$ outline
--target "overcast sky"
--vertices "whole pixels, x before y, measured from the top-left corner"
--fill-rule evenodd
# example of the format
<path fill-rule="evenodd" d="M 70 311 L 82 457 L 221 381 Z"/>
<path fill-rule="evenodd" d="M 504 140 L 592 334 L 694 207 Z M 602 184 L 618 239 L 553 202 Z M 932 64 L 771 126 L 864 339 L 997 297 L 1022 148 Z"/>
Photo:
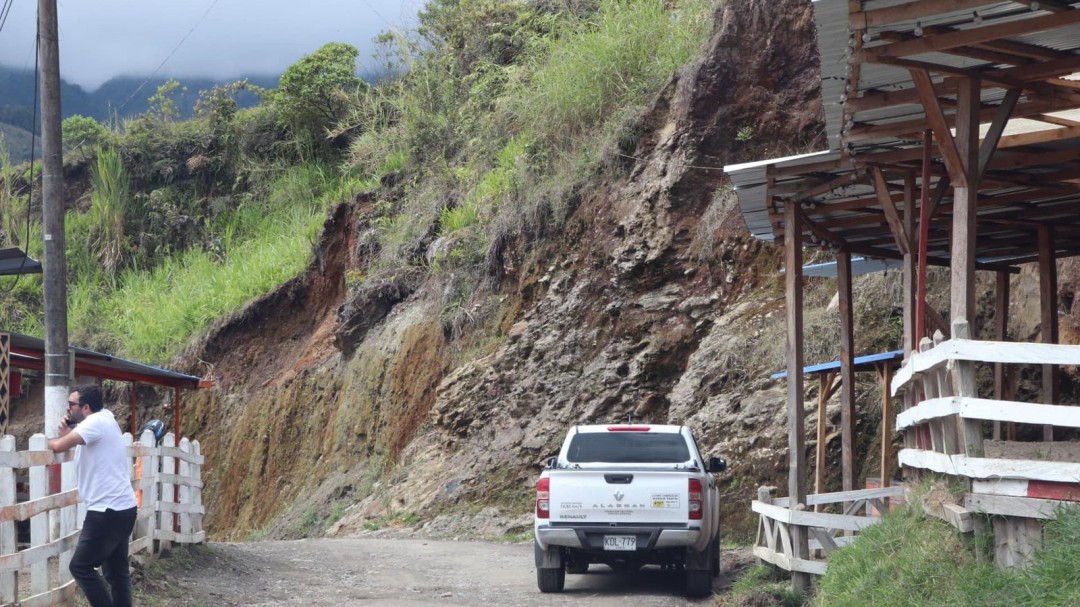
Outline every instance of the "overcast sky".
<path fill-rule="evenodd" d="M 175 77 L 202 76 L 225 79 L 244 74 L 280 74 L 286 67 L 328 42 L 347 42 L 361 50 L 360 68 L 372 66 L 373 37 L 390 28 L 411 29 L 416 25 L 415 16 L 426 1 L 422 0 L 58 0 L 62 78 L 91 90 L 116 75 L 147 76 L 165 62 L 158 74 Z M 14 0 L 11 11 L 0 35 L 0 65 L 33 69 L 35 19 L 37 0 Z"/>

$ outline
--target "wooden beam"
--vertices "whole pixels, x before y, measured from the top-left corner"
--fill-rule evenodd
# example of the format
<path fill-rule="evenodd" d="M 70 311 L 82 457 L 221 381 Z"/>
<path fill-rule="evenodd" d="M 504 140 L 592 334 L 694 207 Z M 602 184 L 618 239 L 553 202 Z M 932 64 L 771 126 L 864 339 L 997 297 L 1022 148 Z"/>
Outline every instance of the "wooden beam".
<path fill-rule="evenodd" d="M 878 199 L 896 243 L 899 251 L 903 254 L 908 254 L 910 239 L 890 193 L 882 170 L 878 166 L 871 169 L 874 185 Z"/>
<path fill-rule="evenodd" d="M 849 24 L 852 30 L 861 30 L 870 27 L 877 27 L 920 18 L 926 18 L 938 14 L 962 10 L 981 8 L 987 4 L 986 0 L 917 0 L 911 2 L 874 10 L 864 11 L 852 11 L 849 16 Z"/>
<path fill-rule="evenodd" d="M 930 75 L 926 70 L 913 69 L 909 70 L 923 105 L 927 122 L 933 131 L 941 154 L 949 173 L 955 185 L 962 187 L 967 184 L 966 177 L 958 150 L 951 131 L 939 104 Z"/>
<path fill-rule="evenodd" d="M 903 322 L 904 332 L 903 343 L 905 356 L 913 352 L 917 345 L 915 314 L 916 310 L 916 266 L 917 236 L 916 217 L 919 212 L 915 202 L 916 196 L 916 176 L 914 171 L 905 172 L 904 187 L 904 222 L 905 230 L 908 236 L 908 247 L 903 259 Z"/>
<path fill-rule="evenodd" d="M 1001 137 L 1012 113 L 1023 91 L 1019 88 L 1009 89 L 1000 105 L 987 133 L 983 139 L 979 150 L 977 175 L 981 178 L 984 174 L 996 150 Z"/>
<path fill-rule="evenodd" d="M 1075 11 L 1046 15 L 989 25 L 937 35 L 925 36 L 919 39 L 867 48 L 853 54 L 853 62 L 878 62 L 883 58 L 904 57 L 938 51 L 943 51 L 957 47 L 1063 28 L 1080 22 L 1080 11 Z"/>
<path fill-rule="evenodd" d="M 855 397 L 854 342 L 853 295 L 851 261 L 850 252 L 841 251 L 836 254 L 840 327 L 841 407 L 842 463 L 842 484 L 844 492 L 855 489 L 855 451 L 856 437 L 855 433 L 856 421 Z"/>
<path fill-rule="evenodd" d="M 880 470 L 881 488 L 890 486 L 890 481 L 893 456 L 892 441 L 892 429 L 893 419 L 891 386 L 892 365 L 891 361 L 885 361 L 879 370 L 881 380 L 882 404 L 880 464 Z"/>
<path fill-rule="evenodd" d="M 825 475 L 827 412 L 827 402 L 838 385 L 836 381 L 837 373 L 833 372 L 819 373 L 819 381 L 817 419 L 817 436 L 815 470 L 815 494 L 825 494 Z M 815 511 L 821 511 L 820 505 L 815 505 Z"/>
<path fill-rule="evenodd" d="M 1052 124 L 1057 126 L 1072 127 L 1080 127 L 1080 121 L 1071 120 L 1066 118 L 1044 114 L 1037 114 L 1027 117 L 1030 119 L 1049 124 Z"/>
<path fill-rule="evenodd" d="M 1080 138 L 1080 127 L 1063 127 L 1061 128 L 1050 129 L 1001 137 L 998 147 L 1000 149 L 1033 145 L 1062 141 Z"/>
<path fill-rule="evenodd" d="M 787 323 L 786 340 L 788 432 L 789 462 L 788 494 L 792 506 L 806 503 L 805 418 L 803 376 L 804 361 L 803 352 L 803 270 L 801 214 L 797 205 L 785 205 L 785 222 L 784 229 L 786 316 Z M 790 529 L 793 558 L 808 559 L 808 540 L 805 528 L 793 525 Z"/>

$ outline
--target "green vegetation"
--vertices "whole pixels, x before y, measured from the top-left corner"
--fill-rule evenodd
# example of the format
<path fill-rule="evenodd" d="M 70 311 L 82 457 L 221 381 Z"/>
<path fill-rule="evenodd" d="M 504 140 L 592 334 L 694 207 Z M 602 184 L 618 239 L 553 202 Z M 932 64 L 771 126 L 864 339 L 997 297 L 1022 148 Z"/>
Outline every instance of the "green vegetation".
<path fill-rule="evenodd" d="M 1080 604 L 1080 576 L 1076 575 L 1075 564 L 1080 556 L 1080 509 L 1060 510 L 1057 519 L 1046 523 L 1044 548 L 1036 552 L 1032 566 L 1026 569 L 1005 571 L 996 569 L 991 562 L 989 537 L 979 534 L 974 537 L 959 534 L 946 524 L 926 516 L 913 507 L 890 512 L 880 524 L 865 530 L 851 546 L 834 554 L 830 561 L 828 574 L 822 578 L 813 605 L 823 607 L 923 606 L 952 607 L 1014 606 L 1018 605 L 1063 606 Z"/>
<path fill-rule="evenodd" d="M 712 0 L 576 0 L 572 2 L 534 3 L 517 0 L 432 0 L 421 12 L 417 31 L 382 35 L 380 53 L 393 77 L 368 86 L 355 76 L 356 47 L 329 42 L 287 69 L 272 92 L 240 82 L 199 92 L 194 118 L 180 121 L 190 93 L 179 81 L 164 81 L 147 101 L 148 112 L 110 127 L 79 115 L 63 125 L 70 172 L 90 176 L 89 191 L 67 215 L 71 342 L 162 365 L 219 318 L 228 315 L 300 273 L 309 262 L 328 207 L 370 196 L 375 236 L 367 266 L 349 273 L 350 290 L 391 272 L 427 270 L 445 281 L 443 318 L 456 336 L 478 315 L 468 314 L 476 289 L 501 273 L 503 251 L 560 228 L 588 180 L 626 165 L 609 159 L 633 153 L 645 107 L 681 66 L 693 58 L 712 25 Z M 39 218 L 27 218 L 29 174 L 4 164 L 0 215 L 4 241 L 41 252 Z M 0 302 L 9 329 L 41 334 L 41 277 L 24 277 Z M 263 100 L 256 108 L 240 109 L 237 96 L 254 93 Z"/>

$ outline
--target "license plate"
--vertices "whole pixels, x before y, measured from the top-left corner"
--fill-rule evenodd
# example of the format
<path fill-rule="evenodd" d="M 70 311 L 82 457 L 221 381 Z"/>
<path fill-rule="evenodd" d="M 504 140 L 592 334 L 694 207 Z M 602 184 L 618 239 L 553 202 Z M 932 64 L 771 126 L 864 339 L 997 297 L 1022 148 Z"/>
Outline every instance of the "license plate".
<path fill-rule="evenodd" d="M 636 536 L 632 535 L 606 535 L 604 538 L 604 550 L 609 551 L 632 551 L 636 550 Z"/>

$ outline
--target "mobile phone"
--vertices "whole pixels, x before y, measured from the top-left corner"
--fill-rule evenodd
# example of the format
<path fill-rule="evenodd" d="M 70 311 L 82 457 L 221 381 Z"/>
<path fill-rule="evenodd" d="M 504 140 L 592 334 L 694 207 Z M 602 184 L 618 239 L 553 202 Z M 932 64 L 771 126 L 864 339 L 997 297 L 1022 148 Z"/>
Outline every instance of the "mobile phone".
<path fill-rule="evenodd" d="M 74 421 L 67 417 L 65 417 L 64 420 L 66 424 L 69 428 L 73 428 L 77 426 L 77 422 Z"/>

